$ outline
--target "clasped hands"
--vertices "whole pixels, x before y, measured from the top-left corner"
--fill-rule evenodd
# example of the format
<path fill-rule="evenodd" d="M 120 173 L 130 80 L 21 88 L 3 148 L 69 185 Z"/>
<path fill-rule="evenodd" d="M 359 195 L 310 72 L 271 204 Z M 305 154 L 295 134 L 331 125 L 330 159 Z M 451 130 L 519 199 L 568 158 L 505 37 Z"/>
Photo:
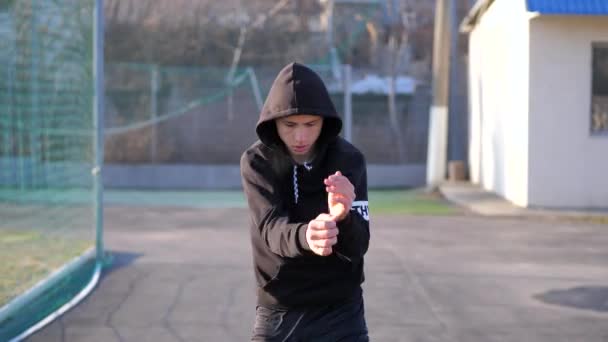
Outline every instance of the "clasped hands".
<path fill-rule="evenodd" d="M 339 233 L 337 226 L 337 222 L 341 221 L 348 215 L 355 197 L 354 187 L 347 177 L 343 176 L 339 170 L 336 173 L 327 177 L 324 181 L 328 195 L 328 203 L 329 213 L 322 213 L 309 222 L 306 233 L 306 239 L 313 253 L 322 256 L 327 256 L 333 253 L 332 247 L 337 243 L 337 237 Z"/>

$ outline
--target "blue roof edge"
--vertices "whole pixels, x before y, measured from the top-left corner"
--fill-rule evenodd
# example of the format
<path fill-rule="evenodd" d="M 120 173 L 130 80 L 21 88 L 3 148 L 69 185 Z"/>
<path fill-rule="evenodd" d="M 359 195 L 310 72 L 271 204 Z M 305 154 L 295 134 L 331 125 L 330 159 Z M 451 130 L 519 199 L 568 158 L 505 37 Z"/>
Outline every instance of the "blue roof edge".
<path fill-rule="evenodd" d="M 608 0 L 525 0 L 528 12 L 537 13 L 541 15 L 576 15 L 599 16 L 608 16 Z M 467 15 L 460 24 L 460 31 L 464 33 L 469 33 L 476 25 L 479 20 L 494 1 L 495 0 L 477 0 Z"/>
<path fill-rule="evenodd" d="M 604 0 L 526 0 L 527 8 L 529 12 L 536 12 L 541 14 L 554 15 L 598 15 L 596 16 L 608 15 L 608 1 Z"/>

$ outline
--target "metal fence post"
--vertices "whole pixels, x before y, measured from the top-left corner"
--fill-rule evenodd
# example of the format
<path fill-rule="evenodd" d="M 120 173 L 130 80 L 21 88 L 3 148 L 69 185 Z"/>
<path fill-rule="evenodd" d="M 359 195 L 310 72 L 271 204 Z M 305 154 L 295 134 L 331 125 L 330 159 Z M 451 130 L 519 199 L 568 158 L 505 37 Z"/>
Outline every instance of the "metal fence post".
<path fill-rule="evenodd" d="M 159 81 L 159 67 L 156 63 L 151 67 L 150 76 L 151 82 L 150 87 L 151 95 L 150 93 L 151 101 L 150 105 L 151 107 L 151 119 L 153 123 L 151 128 L 150 147 L 150 154 L 149 158 L 152 163 L 157 160 L 157 140 L 158 132 L 156 123 L 154 123 L 158 115 L 158 103 Z"/>
<path fill-rule="evenodd" d="M 344 103 L 344 138 L 348 141 L 352 143 L 352 126 L 353 122 L 352 113 L 352 104 L 351 81 L 351 65 L 347 64 L 343 66 L 343 81 Z"/>
<path fill-rule="evenodd" d="M 104 156 L 104 59 L 104 11 L 103 0 L 96 0 L 94 14 L 93 67 L 94 84 L 93 117 L 94 130 L 93 134 L 94 142 L 94 165 L 92 170 L 94 194 L 96 241 L 96 258 L 98 265 L 102 263 L 104 259 L 103 230 L 103 192 L 102 171 Z"/>

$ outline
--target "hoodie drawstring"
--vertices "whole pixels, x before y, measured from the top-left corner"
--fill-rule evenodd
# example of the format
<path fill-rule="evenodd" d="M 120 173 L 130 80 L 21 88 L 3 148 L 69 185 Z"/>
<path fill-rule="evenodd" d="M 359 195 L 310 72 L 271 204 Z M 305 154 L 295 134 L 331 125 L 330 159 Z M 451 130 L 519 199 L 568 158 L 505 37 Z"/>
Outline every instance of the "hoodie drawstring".
<path fill-rule="evenodd" d="M 293 173 L 294 191 L 294 199 L 296 204 L 298 203 L 298 199 L 299 195 L 298 190 L 297 171 L 297 165 L 294 165 L 293 168 Z"/>
<path fill-rule="evenodd" d="M 293 171 L 294 199 L 296 205 L 298 203 L 299 193 L 297 175 L 297 165 L 294 164 L 293 169 Z M 308 172 L 312 169 L 312 164 L 309 163 L 305 161 L 303 165 Z"/>

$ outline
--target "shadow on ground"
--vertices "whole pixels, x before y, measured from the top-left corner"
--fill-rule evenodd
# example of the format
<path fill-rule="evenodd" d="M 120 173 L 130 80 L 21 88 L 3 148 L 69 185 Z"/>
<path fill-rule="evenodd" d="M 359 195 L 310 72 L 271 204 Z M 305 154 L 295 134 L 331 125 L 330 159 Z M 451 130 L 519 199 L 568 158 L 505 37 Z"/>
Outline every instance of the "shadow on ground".
<path fill-rule="evenodd" d="M 102 274 L 102 279 L 106 277 L 113 272 L 117 270 L 128 266 L 134 263 L 136 260 L 144 255 L 143 253 L 138 253 L 115 251 L 107 251 L 106 258 L 108 259 L 107 264 Z"/>
<path fill-rule="evenodd" d="M 608 287 L 596 286 L 582 286 L 563 290 L 551 290 L 539 295 L 535 295 L 534 297 L 542 302 L 549 304 L 599 312 L 608 312 Z"/>

